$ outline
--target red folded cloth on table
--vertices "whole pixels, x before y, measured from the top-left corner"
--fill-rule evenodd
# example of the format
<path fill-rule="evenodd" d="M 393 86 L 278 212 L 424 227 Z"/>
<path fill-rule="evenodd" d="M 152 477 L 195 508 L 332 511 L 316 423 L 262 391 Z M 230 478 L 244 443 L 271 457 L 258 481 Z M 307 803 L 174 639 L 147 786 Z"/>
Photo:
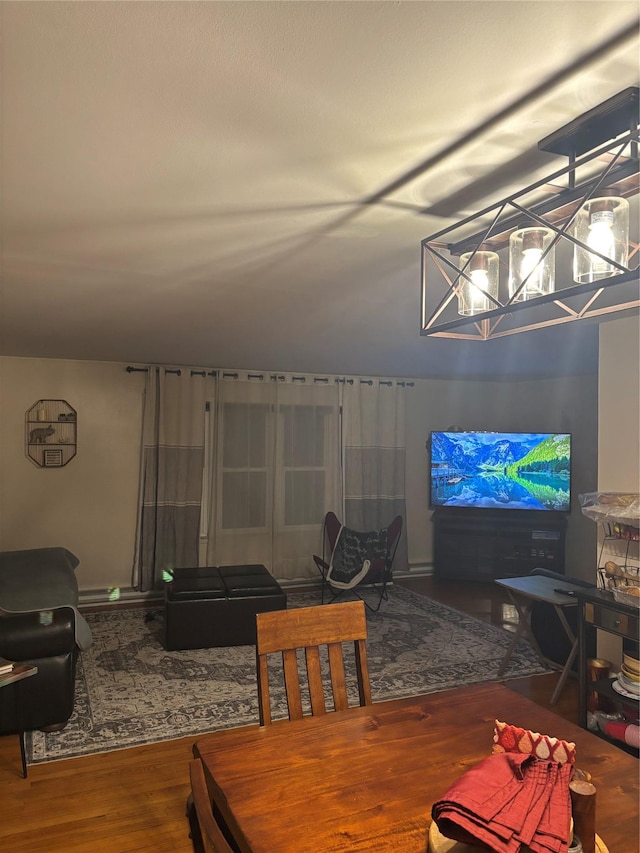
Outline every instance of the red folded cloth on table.
<path fill-rule="evenodd" d="M 571 805 L 569 787 L 572 770 L 571 764 L 539 760 L 533 755 L 508 752 L 493 754 L 462 775 L 432 807 L 432 816 L 442 834 L 446 837 L 469 844 L 483 844 L 497 853 L 517 853 L 523 844 L 536 853 L 567 853 L 570 839 Z"/>
<path fill-rule="evenodd" d="M 532 754 L 538 759 L 551 760 L 561 763 L 575 764 L 576 752 L 575 743 L 566 741 L 528 730 L 496 720 L 495 722 L 492 752 L 510 752 Z"/>

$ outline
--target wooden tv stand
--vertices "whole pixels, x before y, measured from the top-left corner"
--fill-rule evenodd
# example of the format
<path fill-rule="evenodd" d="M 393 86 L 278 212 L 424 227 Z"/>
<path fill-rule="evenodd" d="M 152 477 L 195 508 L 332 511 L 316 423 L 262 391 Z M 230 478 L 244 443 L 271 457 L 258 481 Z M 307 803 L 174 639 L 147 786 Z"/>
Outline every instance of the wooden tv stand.
<path fill-rule="evenodd" d="M 546 568 L 559 573 L 564 573 L 566 517 L 543 512 L 511 510 L 468 511 L 462 508 L 439 508 L 433 512 L 434 538 L 434 575 L 436 579 L 483 581 L 527 575 L 533 568 Z"/>

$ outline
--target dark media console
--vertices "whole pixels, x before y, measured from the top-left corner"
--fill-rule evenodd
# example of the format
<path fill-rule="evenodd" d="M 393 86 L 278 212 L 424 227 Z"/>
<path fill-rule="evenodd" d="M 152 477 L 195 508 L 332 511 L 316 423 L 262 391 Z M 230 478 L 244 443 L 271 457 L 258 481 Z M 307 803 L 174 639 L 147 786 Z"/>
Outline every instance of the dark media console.
<path fill-rule="evenodd" d="M 527 575 L 533 568 L 547 568 L 559 573 L 564 573 L 566 520 L 565 516 L 533 511 L 485 511 L 440 508 L 433 512 L 434 538 L 434 575 L 436 579 L 482 581 Z"/>

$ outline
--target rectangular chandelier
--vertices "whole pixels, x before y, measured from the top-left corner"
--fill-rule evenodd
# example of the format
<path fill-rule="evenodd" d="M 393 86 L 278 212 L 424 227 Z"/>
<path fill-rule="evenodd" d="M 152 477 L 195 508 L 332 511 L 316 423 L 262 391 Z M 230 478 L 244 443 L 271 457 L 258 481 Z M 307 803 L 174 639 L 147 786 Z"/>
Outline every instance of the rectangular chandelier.
<path fill-rule="evenodd" d="M 565 167 L 422 241 L 421 335 L 476 340 L 484 340 L 640 307 L 638 256 L 640 244 L 629 236 L 638 237 L 639 162 L 638 158 L 639 88 L 631 87 L 614 96 L 539 142 L 538 149 L 569 158 Z"/>

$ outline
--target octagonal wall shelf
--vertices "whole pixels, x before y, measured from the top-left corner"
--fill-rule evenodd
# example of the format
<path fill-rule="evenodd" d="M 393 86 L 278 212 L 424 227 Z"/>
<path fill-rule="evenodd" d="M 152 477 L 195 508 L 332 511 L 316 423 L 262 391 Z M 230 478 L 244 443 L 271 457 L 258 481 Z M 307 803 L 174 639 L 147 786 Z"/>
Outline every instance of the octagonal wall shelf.
<path fill-rule="evenodd" d="M 27 410 L 25 418 L 25 442 L 26 454 L 31 461 L 39 467 L 53 468 L 65 466 L 76 454 L 77 446 L 77 412 L 64 400 L 40 399 Z"/>

